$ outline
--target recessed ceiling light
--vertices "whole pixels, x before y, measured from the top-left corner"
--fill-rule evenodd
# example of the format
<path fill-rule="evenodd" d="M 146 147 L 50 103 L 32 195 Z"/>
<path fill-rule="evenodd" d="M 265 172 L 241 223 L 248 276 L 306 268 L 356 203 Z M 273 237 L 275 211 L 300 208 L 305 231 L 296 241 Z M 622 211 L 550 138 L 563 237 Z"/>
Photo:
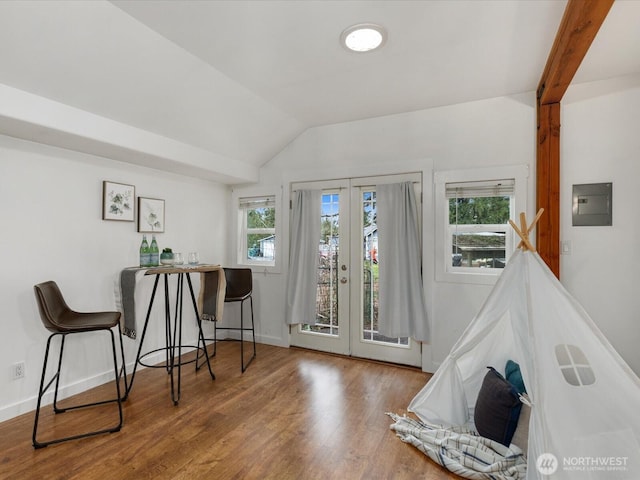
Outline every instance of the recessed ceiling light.
<path fill-rule="evenodd" d="M 341 44 L 351 51 L 362 53 L 371 51 L 380 47 L 386 42 L 387 35 L 385 30 L 381 25 L 366 23 L 354 25 L 344 30 L 341 36 Z"/>

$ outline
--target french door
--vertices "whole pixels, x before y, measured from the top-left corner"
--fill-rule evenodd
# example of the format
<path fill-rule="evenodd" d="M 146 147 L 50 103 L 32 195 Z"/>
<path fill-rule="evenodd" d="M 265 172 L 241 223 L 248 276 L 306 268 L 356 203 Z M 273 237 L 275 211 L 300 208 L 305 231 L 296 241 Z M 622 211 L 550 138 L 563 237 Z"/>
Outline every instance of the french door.
<path fill-rule="evenodd" d="M 420 199 L 421 174 L 408 174 L 379 177 L 367 177 L 292 184 L 292 190 L 305 189 L 322 189 L 322 207 L 317 216 L 322 228 L 317 251 L 319 258 L 315 324 L 299 324 L 291 327 L 291 345 L 359 357 L 417 366 L 421 364 L 420 344 L 408 338 L 388 338 L 378 334 L 378 289 L 379 279 L 376 218 L 377 204 L 375 185 L 412 180 Z"/>

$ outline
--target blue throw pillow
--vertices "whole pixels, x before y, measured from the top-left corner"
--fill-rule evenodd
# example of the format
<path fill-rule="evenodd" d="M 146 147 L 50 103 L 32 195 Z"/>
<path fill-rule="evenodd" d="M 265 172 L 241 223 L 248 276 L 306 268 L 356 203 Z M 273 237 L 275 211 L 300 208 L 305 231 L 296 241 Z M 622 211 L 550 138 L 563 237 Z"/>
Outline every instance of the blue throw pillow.
<path fill-rule="evenodd" d="M 507 381 L 514 385 L 519 394 L 526 393 L 525 386 L 523 380 L 519 364 L 509 359 L 506 364 L 505 371 L 505 376 Z"/>
<path fill-rule="evenodd" d="M 477 399 L 474 411 L 474 420 L 476 429 L 480 435 L 500 443 L 508 447 L 510 444 L 517 426 L 522 404 L 519 399 L 518 394 L 514 386 L 492 367 L 488 366 L 489 370 L 485 376 Z"/>

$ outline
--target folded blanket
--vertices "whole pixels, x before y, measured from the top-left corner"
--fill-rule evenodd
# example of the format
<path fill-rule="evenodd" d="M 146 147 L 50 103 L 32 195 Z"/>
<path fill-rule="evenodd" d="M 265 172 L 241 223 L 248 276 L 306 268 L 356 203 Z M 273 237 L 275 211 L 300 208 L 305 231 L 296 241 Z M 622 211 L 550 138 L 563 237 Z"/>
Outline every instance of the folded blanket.
<path fill-rule="evenodd" d="M 408 417 L 387 413 L 396 423 L 392 424 L 391 428 L 403 442 L 412 444 L 430 458 L 453 473 L 462 477 L 474 480 L 524 480 L 526 476 L 527 462 L 522 450 L 516 446 L 506 447 L 499 443 L 477 435 L 473 430 L 465 427 L 451 427 L 445 428 L 441 426 L 426 424 Z"/>
<path fill-rule="evenodd" d="M 201 272 L 200 277 L 200 290 L 198 298 L 198 309 L 202 320 L 215 321 L 222 321 L 226 286 L 226 281 L 223 268 L 215 271 Z"/>

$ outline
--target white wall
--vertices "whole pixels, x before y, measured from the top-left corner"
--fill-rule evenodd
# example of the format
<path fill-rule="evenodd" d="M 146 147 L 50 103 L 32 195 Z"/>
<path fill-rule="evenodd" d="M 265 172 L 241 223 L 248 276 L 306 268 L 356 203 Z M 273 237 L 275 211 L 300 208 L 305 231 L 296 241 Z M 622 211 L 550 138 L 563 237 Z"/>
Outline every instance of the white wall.
<path fill-rule="evenodd" d="M 573 97 L 580 100 L 563 102 L 561 114 L 561 240 L 571 242 L 571 254 L 561 256 L 561 281 L 584 307 L 615 348 L 636 373 L 640 373 L 640 286 L 638 280 L 638 262 L 636 258 L 640 242 L 640 216 L 638 199 L 640 172 L 640 133 L 638 129 L 640 105 L 640 79 L 635 78 L 635 87 L 627 85 L 615 92 L 622 85 L 619 81 L 601 82 L 587 90 L 585 86 L 572 87 L 567 93 L 569 101 Z M 608 227 L 572 227 L 572 186 L 575 184 L 613 182 L 613 225 Z M 598 92 L 596 96 L 589 97 L 588 91 Z"/>
<path fill-rule="evenodd" d="M 639 325 L 640 299 L 634 256 L 640 236 L 640 223 L 635 195 L 640 174 L 640 136 L 637 129 L 640 106 L 640 76 L 571 87 L 562 106 L 561 239 L 572 243 L 572 253 L 561 257 L 561 281 L 587 311 L 623 358 L 636 373 L 640 373 L 640 329 Z M 493 99 L 398 115 L 309 129 L 261 170 L 262 187 L 283 188 L 285 206 L 289 179 L 308 180 L 383 173 L 397 173 L 420 165 L 426 170 L 439 171 L 497 165 L 529 164 L 530 168 L 527 215 L 535 214 L 535 100 L 532 94 Z M 433 218 L 429 213 L 429 199 L 425 196 L 425 265 L 426 297 L 430 302 L 433 342 L 424 349 L 423 368 L 432 371 L 444 357 L 480 307 L 492 287 L 436 282 L 429 264 L 435 252 L 429 249 L 429 227 L 433 231 Z M 613 182 L 613 227 L 571 227 L 571 193 L 573 183 Z M 288 341 L 286 328 L 279 327 L 284 317 L 284 292 L 286 281 L 284 273 L 275 282 L 256 279 L 256 283 L 269 289 L 270 302 L 261 308 L 263 327 L 282 334 L 281 344 Z"/>
<path fill-rule="evenodd" d="M 199 250 L 202 261 L 227 264 L 235 249 L 227 226 L 233 211 L 227 186 L 0 136 L 0 245 L 4 259 L 0 287 L 2 338 L 0 353 L 0 421 L 33 409 L 47 334 L 40 323 L 32 288 L 35 283 L 55 278 L 71 306 L 80 310 L 113 309 L 113 281 L 122 267 L 136 264 L 140 239 L 134 223 L 101 221 L 102 180 L 134 184 L 138 195 L 166 199 L 166 233 L 157 236 L 161 245 L 184 251 Z M 640 106 L 640 89 L 627 86 L 619 91 L 581 97 L 562 106 L 562 239 L 571 241 L 572 253 L 561 257 L 562 281 L 587 310 L 625 360 L 639 373 L 640 369 L 638 314 L 640 303 L 635 276 L 634 254 L 640 227 L 634 195 L 640 175 L 640 139 L 635 122 Z M 283 190 L 282 211 L 287 216 L 289 182 L 420 170 L 429 172 L 486 166 L 529 164 L 528 215 L 534 211 L 535 116 L 534 93 L 309 129 L 262 168 L 260 184 L 234 189 L 265 193 Z M 430 307 L 433 341 L 424 351 L 423 369 L 434 370 L 478 310 L 490 290 L 489 286 L 436 282 L 433 267 L 433 202 L 430 176 L 425 176 L 425 288 Z M 285 324 L 286 251 L 281 273 L 254 274 L 254 297 L 259 341 L 285 346 L 290 342 Z M 613 182 L 615 224 L 611 227 L 571 227 L 571 187 L 574 183 Z M 107 348 L 95 338 L 70 343 L 72 369 L 64 380 L 67 395 L 106 381 L 110 373 Z M 12 363 L 26 361 L 26 378 L 14 381 L 9 378 Z M 150 346 L 161 345 L 160 313 L 154 309 L 156 330 L 151 333 Z M 125 338 L 127 360 L 132 361 L 138 343 Z M 150 280 L 142 285 L 143 300 L 149 297 Z"/>
<path fill-rule="evenodd" d="M 102 180 L 136 185 L 136 196 L 166 199 L 165 233 L 157 235 L 160 248 L 170 246 L 176 251 L 198 251 L 202 262 L 226 263 L 229 189 L 223 185 L 6 137 L 0 135 L 0 203 L 2 270 L 0 282 L 1 325 L 0 372 L 0 421 L 33 409 L 38 385 L 47 334 L 40 321 L 33 292 L 33 284 L 55 279 L 72 308 L 82 311 L 114 310 L 114 280 L 123 267 L 137 265 L 141 237 L 134 222 L 102 221 L 101 216 Z M 74 393 L 111 379 L 108 340 L 94 335 L 82 339 L 70 337 L 66 351 L 69 369 L 63 378 L 66 394 Z M 159 346 L 163 338 L 162 307 L 158 302 L 153 314 L 148 346 Z M 26 361 L 26 377 L 18 380 L 11 380 L 11 365 L 19 361 Z M 125 338 L 126 357 L 130 363 L 134 358 L 138 342 Z M 148 277 L 141 286 L 142 300 L 148 299 L 151 281 Z M 193 333 L 193 328 L 187 328 L 185 335 Z"/>
<path fill-rule="evenodd" d="M 422 170 L 425 175 L 424 225 L 425 239 L 425 287 L 433 329 L 433 342 L 423 350 L 423 368 L 432 371 L 443 358 L 478 310 L 490 290 L 490 286 L 436 282 L 434 272 L 432 175 L 434 171 L 506 165 L 530 165 L 528 201 L 528 216 L 534 211 L 533 186 L 535 155 L 535 96 L 531 93 L 510 97 L 504 97 L 378 118 L 308 129 L 262 169 L 259 187 L 264 194 L 267 190 L 283 191 L 283 206 L 288 206 L 289 182 L 296 180 L 315 180 L 395 173 Z M 255 287 L 269 292 L 269 301 L 263 300 L 259 312 L 259 322 L 262 332 L 269 331 L 269 343 L 288 344 L 288 330 L 284 325 L 286 265 L 280 274 L 254 275 Z M 288 233 L 286 229 L 283 241 L 287 242 Z M 256 191 L 253 186 L 246 191 Z M 288 215 L 288 207 L 283 214 Z"/>

